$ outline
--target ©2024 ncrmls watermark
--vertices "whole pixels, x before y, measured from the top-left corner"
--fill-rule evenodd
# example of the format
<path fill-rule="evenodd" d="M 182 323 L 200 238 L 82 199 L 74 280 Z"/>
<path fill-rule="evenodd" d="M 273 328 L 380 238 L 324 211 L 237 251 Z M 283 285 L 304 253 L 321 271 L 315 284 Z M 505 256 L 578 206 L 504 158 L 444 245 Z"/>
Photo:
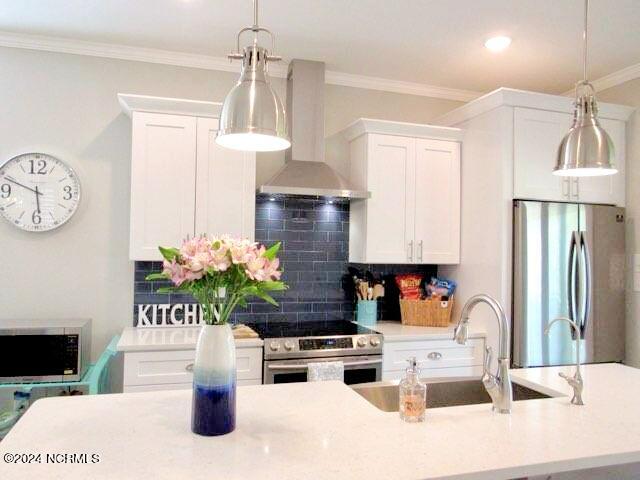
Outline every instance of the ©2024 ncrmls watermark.
<path fill-rule="evenodd" d="M 19 464 L 34 464 L 38 463 L 43 464 L 95 464 L 101 462 L 101 456 L 97 453 L 80 453 L 58 452 L 34 453 L 17 453 L 5 452 L 2 457 L 4 463 Z"/>

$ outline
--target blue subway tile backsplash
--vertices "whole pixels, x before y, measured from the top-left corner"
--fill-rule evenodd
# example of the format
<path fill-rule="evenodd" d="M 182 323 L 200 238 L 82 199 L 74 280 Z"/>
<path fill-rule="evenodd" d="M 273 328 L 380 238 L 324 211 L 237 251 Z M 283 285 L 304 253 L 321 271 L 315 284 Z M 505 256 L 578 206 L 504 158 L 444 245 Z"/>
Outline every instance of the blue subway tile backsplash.
<path fill-rule="evenodd" d="M 349 202 L 329 202 L 325 199 L 302 197 L 280 197 L 272 201 L 269 196 L 256 196 L 256 221 L 255 240 L 270 246 L 277 241 L 283 242 L 280 257 L 283 272 L 283 279 L 289 286 L 288 290 L 274 295 L 280 304 L 277 308 L 257 299 L 252 299 L 245 308 L 237 309 L 233 316 L 234 322 L 254 322 L 348 320 L 353 319 L 353 291 L 348 270 Z M 193 303 L 193 298 L 184 294 L 156 294 L 158 287 L 165 286 L 167 282 L 148 282 L 144 280 L 147 274 L 161 270 L 161 263 L 141 261 L 135 264 L 134 301 L 134 326 L 137 322 L 137 305 L 142 304 Z M 379 303 L 381 318 L 399 319 L 399 309 L 393 277 L 395 273 L 420 272 L 427 277 L 436 274 L 436 266 L 398 265 L 367 265 L 353 264 L 357 268 L 385 276 L 388 296 Z"/>

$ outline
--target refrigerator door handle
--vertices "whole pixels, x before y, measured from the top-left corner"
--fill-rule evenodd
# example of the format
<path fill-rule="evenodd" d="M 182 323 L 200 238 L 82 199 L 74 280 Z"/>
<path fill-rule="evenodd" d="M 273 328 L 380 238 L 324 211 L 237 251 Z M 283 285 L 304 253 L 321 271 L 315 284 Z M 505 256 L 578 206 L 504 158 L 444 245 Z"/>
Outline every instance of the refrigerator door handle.
<path fill-rule="evenodd" d="M 581 336 L 583 340 L 584 338 L 591 307 L 591 269 L 589 248 L 585 234 L 585 232 L 580 232 L 580 250 L 583 258 L 585 275 L 584 276 L 585 287 L 584 292 L 584 305 L 582 317 L 580 324 Z"/>
<path fill-rule="evenodd" d="M 576 251 L 577 241 L 576 243 L 577 232 L 572 232 L 569 249 L 567 283 L 568 305 L 568 318 L 575 322 L 576 318 L 576 283 L 574 277 L 574 266 L 576 255 Z"/>

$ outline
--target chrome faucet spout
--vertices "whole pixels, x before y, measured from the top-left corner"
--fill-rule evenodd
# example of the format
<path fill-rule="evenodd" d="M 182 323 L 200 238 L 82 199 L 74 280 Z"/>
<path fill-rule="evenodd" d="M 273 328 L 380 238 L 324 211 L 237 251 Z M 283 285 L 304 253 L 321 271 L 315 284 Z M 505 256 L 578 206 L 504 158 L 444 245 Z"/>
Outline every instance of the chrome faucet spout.
<path fill-rule="evenodd" d="M 497 373 L 493 374 L 489 371 L 492 358 L 492 349 L 488 346 L 485 352 L 484 371 L 482 379 L 484 385 L 493 402 L 493 409 L 501 413 L 510 413 L 512 401 L 512 388 L 509 371 L 509 346 L 510 338 L 509 325 L 503 309 L 497 300 L 487 294 L 479 294 L 470 298 L 463 307 L 459 322 L 454 331 L 454 340 L 458 343 L 462 344 L 466 343 L 468 336 L 468 326 L 470 314 L 474 307 L 480 303 L 485 303 L 492 309 L 499 324 L 499 336 L 498 340 L 499 348 Z"/>
<path fill-rule="evenodd" d="M 576 405 L 584 405 L 582 395 L 584 384 L 581 374 L 580 368 L 581 364 L 580 360 L 581 334 L 580 329 L 576 323 L 576 322 L 566 317 L 557 317 L 549 323 L 545 330 L 545 335 L 548 335 L 551 328 L 556 322 L 562 321 L 566 321 L 574 331 L 576 335 L 576 369 L 575 374 L 571 377 L 562 372 L 558 373 L 560 377 L 564 378 L 573 390 L 573 396 L 570 403 Z"/>

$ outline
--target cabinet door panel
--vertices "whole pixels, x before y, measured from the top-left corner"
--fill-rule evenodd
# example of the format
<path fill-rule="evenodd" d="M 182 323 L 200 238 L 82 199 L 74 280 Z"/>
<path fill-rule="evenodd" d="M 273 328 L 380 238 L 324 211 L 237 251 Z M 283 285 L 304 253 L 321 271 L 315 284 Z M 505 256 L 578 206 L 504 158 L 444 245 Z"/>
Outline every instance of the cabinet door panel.
<path fill-rule="evenodd" d="M 134 260 L 161 260 L 157 246 L 178 246 L 187 235 L 194 235 L 195 207 L 196 134 L 196 119 L 192 117 L 134 112 L 133 117 L 132 142 L 131 212 L 130 225 L 130 258 Z"/>
<path fill-rule="evenodd" d="M 566 179 L 552 175 L 556 163 L 558 147 L 572 124 L 572 116 L 569 114 L 524 108 L 514 108 L 514 198 L 523 199 L 558 201 L 566 201 L 571 200 Z"/>
<path fill-rule="evenodd" d="M 366 262 L 381 263 L 413 263 L 415 256 L 415 245 L 409 246 L 414 237 L 415 167 L 415 139 L 383 135 L 370 135 L 368 149 L 368 182 L 371 198 L 367 200 L 366 251 Z"/>
<path fill-rule="evenodd" d="M 416 263 L 434 264 L 459 263 L 460 227 L 460 144 L 455 142 L 421 139 L 417 139 L 416 144 L 415 195 L 415 221 Z"/>
<path fill-rule="evenodd" d="M 253 240 L 255 223 L 255 186 L 256 168 L 255 153 L 227 149 L 216 144 L 215 139 L 218 127 L 218 119 L 199 118 L 197 126 L 197 175 L 196 198 L 196 234 L 205 233 L 213 235 L 228 235 L 239 238 L 247 238 Z"/>
<path fill-rule="evenodd" d="M 621 206 L 625 206 L 625 185 L 624 181 L 625 171 L 625 124 L 621 121 L 605 119 L 600 119 L 600 124 L 610 136 L 613 142 L 615 151 L 615 163 L 618 173 L 614 175 L 601 177 L 580 177 L 578 180 L 578 198 L 580 202 L 589 203 L 609 204 Z"/>

